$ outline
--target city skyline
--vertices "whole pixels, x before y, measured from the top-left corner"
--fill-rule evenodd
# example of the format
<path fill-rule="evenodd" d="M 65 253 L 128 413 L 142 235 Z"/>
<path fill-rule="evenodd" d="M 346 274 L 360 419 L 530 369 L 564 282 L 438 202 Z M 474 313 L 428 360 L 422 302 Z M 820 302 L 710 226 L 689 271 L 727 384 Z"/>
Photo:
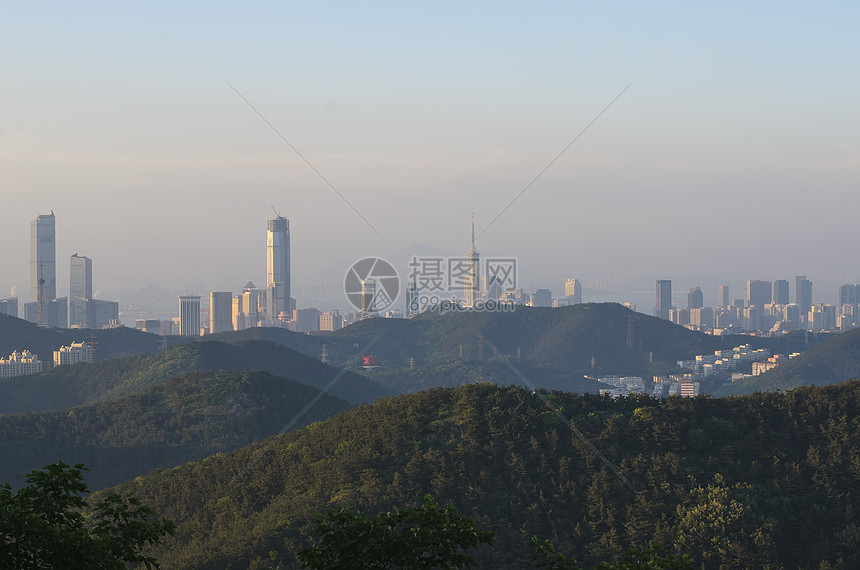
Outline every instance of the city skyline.
<path fill-rule="evenodd" d="M 290 241 L 289 221 L 277 213 L 275 218 L 270 218 L 267 223 L 266 251 L 267 265 L 267 288 L 278 289 L 272 285 L 273 266 L 288 267 L 286 274 L 282 269 L 277 271 L 278 275 L 288 275 L 287 286 L 291 280 L 291 271 L 289 271 Z M 617 285 L 624 282 L 624 279 L 613 278 L 608 280 L 613 283 L 614 290 L 600 290 L 601 286 L 597 285 L 598 290 L 591 289 L 584 302 L 617 302 L 637 307 L 639 311 L 648 314 L 653 312 L 646 309 L 648 303 L 643 302 L 644 293 L 635 291 L 636 286 L 625 288 Z M 723 288 L 728 286 L 725 279 L 711 278 L 712 287 L 708 287 L 703 283 L 709 279 L 698 278 L 673 278 L 683 285 L 689 283 L 699 283 L 689 288 L 702 291 L 704 305 L 717 307 L 722 305 L 721 292 Z M 527 279 L 526 293 L 539 289 L 548 289 L 553 298 L 567 297 L 567 283 L 571 279 L 567 276 L 541 276 L 536 279 Z M 75 262 L 87 264 L 85 273 L 77 277 L 77 281 L 89 279 L 87 293 L 92 294 L 92 259 L 81 256 L 76 253 L 70 257 L 72 261 L 68 281 L 71 285 L 68 290 L 70 315 L 76 311 L 71 305 L 75 296 Z M 770 291 L 771 281 L 757 280 L 747 280 L 741 297 L 729 298 L 729 304 L 736 299 L 742 298 L 749 301 L 749 287 L 751 283 L 758 284 L 763 294 L 770 298 L 788 294 L 788 281 L 784 279 L 772 280 L 773 292 Z M 320 307 L 324 309 L 350 310 L 341 292 L 337 294 L 335 300 L 330 297 L 321 299 L 312 295 L 298 300 L 297 307 Z M 847 283 L 841 280 L 838 285 L 829 282 L 823 293 L 818 288 L 813 301 L 834 304 L 842 297 L 842 286 Z M 193 288 L 185 287 L 181 294 L 206 294 L 217 289 L 204 284 Z M 46 217 L 53 223 L 57 219 L 52 211 L 51 216 L 38 216 L 31 224 L 31 253 L 34 242 L 33 231 L 40 219 L 44 222 Z M 677 288 L 673 294 L 670 287 L 669 293 L 671 301 L 669 307 L 683 307 L 683 301 L 676 298 L 681 294 Z M 121 315 L 123 322 L 129 326 L 133 319 L 149 314 L 144 312 L 133 315 Z M 813 300 L 811 293 L 807 292 L 805 298 L 803 314 L 808 310 L 808 306 Z M 105 313 L 98 321 L 107 323 L 112 317 Z M 628 283 L 643 283 L 642 276 L 630 279 Z M 583 278 L 574 279 L 579 287 L 581 300 Z M 27 307 L 26 299 L 19 293 L 18 297 L 23 307 Z M 52 223 L 50 234 L 56 242 L 56 232 Z M 328 285 L 339 283 L 339 276 L 335 276 Z M 794 279 L 799 283 L 807 279 L 802 275 Z M 467 255 L 472 255 L 475 249 L 473 243 Z M 93 304 L 105 306 L 104 302 L 96 300 Z M 156 311 L 152 313 L 164 316 L 163 312 Z M 796 299 L 796 285 L 792 292 Z M 175 293 L 167 293 L 171 298 L 175 297 Z M 594 280 L 590 280 L 589 288 L 594 284 Z M 87 310 L 94 311 L 95 307 L 88 307 Z M 428 254 L 425 246 L 423 253 Z M 71 322 L 79 324 L 77 319 Z M 712 299 L 716 293 L 717 300 Z M 607 280 L 599 279 L 598 283 Z M 719 286 L 713 284 L 720 281 Z M 275 307 L 280 304 L 276 300 Z M 281 261 L 274 263 L 276 258 Z M 109 309 L 115 314 L 115 309 Z M 78 271 L 85 271 L 81 267 Z M 88 318 L 93 318 L 91 314 Z"/>
<path fill-rule="evenodd" d="M 255 227 L 270 203 L 288 214 L 292 224 L 294 282 L 311 282 L 334 261 L 347 265 L 370 254 L 388 257 L 413 244 L 427 244 L 451 256 L 464 251 L 459 229 L 473 210 L 479 219 L 477 249 L 526 259 L 534 274 L 647 276 L 708 275 L 741 281 L 804 273 L 816 280 L 858 282 L 857 270 L 840 261 L 851 257 L 852 227 L 835 216 L 857 207 L 856 181 L 860 164 L 855 103 L 860 87 L 854 59 L 860 41 L 851 27 L 860 7 L 839 2 L 817 10 L 771 4 L 702 6 L 624 3 L 619 6 L 553 3 L 539 7 L 491 4 L 415 6 L 267 5 L 264 16 L 243 7 L 178 7 L 155 3 L 139 10 L 113 5 L 95 12 L 58 4 L 46 11 L 30 5 L 10 5 L 1 24 L 6 106 L 16 109 L 0 125 L 0 163 L 8 220 L 26 220 L 53 207 L 61 215 L 58 260 L 72 254 L 69 243 L 99 262 L 101 286 L 113 290 L 174 284 L 230 290 L 247 278 L 262 282 Z M 25 238 L 13 222 L 0 227 L 0 242 L 5 245 L 2 291 L 27 288 Z M 225 82 L 226 78 L 368 222 L 359 217 Z M 565 153 L 558 155 L 634 78 L 636 82 Z M 210 228 L 202 245 L 194 218 Z M 720 216 L 711 216 L 705 205 L 720 205 Z M 537 177 L 520 199 L 510 202 Z"/>

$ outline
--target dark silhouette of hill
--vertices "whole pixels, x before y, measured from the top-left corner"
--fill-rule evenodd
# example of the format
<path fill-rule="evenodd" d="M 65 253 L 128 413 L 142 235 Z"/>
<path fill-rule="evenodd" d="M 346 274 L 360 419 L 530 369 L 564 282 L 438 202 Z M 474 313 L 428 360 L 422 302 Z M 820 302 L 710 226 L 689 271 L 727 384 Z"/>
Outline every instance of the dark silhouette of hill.
<path fill-rule="evenodd" d="M 573 384 L 584 375 L 638 375 L 646 378 L 676 370 L 677 361 L 744 344 L 758 348 L 767 347 L 777 354 L 805 350 L 826 336 L 809 336 L 800 331 L 776 338 L 763 338 L 737 335 L 715 336 L 692 331 L 667 321 L 632 311 L 616 303 L 591 303 L 559 308 L 535 308 L 519 306 L 512 312 L 465 312 L 442 314 L 427 312 L 413 319 L 365 319 L 328 335 L 312 336 L 294 333 L 284 329 L 251 329 L 215 335 L 228 343 L 247 338 L 260 338 L 284 345 L 318 358 L 325 344 L 329 361 L 337 366 L 344 366 L 361 350 L 376 340 L 369 352 L 375 355 L 379 368 L 372 372 L 373 377 L 402 392 L 436 386 L 460 385 L 475 380 L 491 380 L 500 384 L 515 382 L 508 369 L 492 364 L 482 364 L 496 356 L 490 345 L 478 338 L 477 330 L 507 358 L 518 358 L 530 370 L 524 374 L 534 385 L 581 392 L 596 389 L 593 384 Z M 633 329 L 628 347 L 628 323 Z"/>
<path fill-rule="evenodd" d="M 615 303 L 579 304 L 555 309 L 520 307 L 510 313 L 459 312 L 441 315 L 429 312 L 412 319 L 366 319 L 328 335 L 298 334 L 282 328 L 257 328 L 206 336 L 191 344 L 207 344 L 218 340 L 236 346 L 248 346 L 253 342 L 272 343 L 286 347 L 319 361 L 324 345 L 331 365 L 342 368 L 364 351 L 374 355 L 380 368 L 372 373 L 397 390 L 404 391 L 440 385 L 459 385 L 475 379 L 489 379 L 505 385 L 513 381 L 509 371 L 498 365 L 481 363 L 497 357 L 490 343 L 508 358 L 519 358 L 530 381 L 539 386 L 584 392 L 590 385 L 570 384 L 585 375 L 638 375 L 646 378 L 676 370 L 676 361 L 743 344 L 770 348 L 775 352 L 790 352 L 808 349 L 810 340 L 801 332 L 773 339 L 738 336 L 717 337 L 694 332 L 664 320 L 637 313 Z M 222 368 L 233 370 L 258 368 L 289 376 L 278 363 L 260 364 L 250 361 L 245 352 L 223 347 L 218 354 L 206 356 L 221 365 L 199 363 L 192 366 L 146 359 L 113 365 L 112 373 L 103 377 L 95 368 L 95 378 L 80 378 L 82 370 L 57 373 L 69 382 L 59 385 L 39 377 L 11 382 L 12 386 L 32 380 L 33 384 L 14 392 L 7 403 L 0 397 L 0 412 L 55 409 L 99 400 L 105 392 L 124 394 L 129 387 L 170 378 L 169 370 L 179 373 L 194 370 Z M 128 329 L 96 331 L 98 360 L 103 363 L 110 354 L 150 353 L 161 349 L 161 338 Z M 0 338 L 36 339 L 30 346 L 53 346 L 85 338 L 86 331 L 48 331 L 17 319 L 0 320 Z M 355 378 L 336 387 L 336 394 L 352 402 L 367 402 L 386 392 L 370 390 L 365 394 L 358 386 L 361 382 Z M 138 371 L 139 366 L 163 369 L 152 374 Z M 166 337 L 170 343 L 189 342 L 187 337 Z M 26 341 L 8 345 L 24 349 Z M 197 358 L 191 348 L 184 358 Z M 266 362 L 270 355 L 254 356 Z M 628 344 L 628 324 L 633 332 Z M 477 330 L 488 342 L 479 339 Z M 441 370 L 457 376 L 448 377 Z M 7 390 L 0 385 L 0 395 Z"/>
<path fill-rule="evenodd" d="M 279 432 L 318 392 L 315 388 L 261 371 L 239 372 L 214 371 L 182 375 L 132 395 L 105 402 L 65 410 L 0 416 L 0 481 L 22 484 L 25 473 L 54 461 L 61 460 L 69 464 L 83 463 L 93 470 L 88 479 L 91 489 L 99 489 L 147 473 L 156 468 L 168 468 L 185 462 L 236 449 Z M 333 416 L 350 408 L 351 403 L 325 394 L 300 421 L 296 427 Z"/>
<path fill-rule="evenodd" d="M 737 337 L 721 338 L 694 332 L 666 321 L 635 312 L 615 303 L 592 303 L 552 309 L 517 306 L 513 312 L 465 312 L 442 314 L 427 312 L 414 319 L 365 319 L 329 335 L 319 336 L 300 335 L 281 329 L 252 329 L 223 334 L 223 340 L 258 336 L 318 357 L 322 346 L 326 345 L 330 362 L 342 365 L 350 361 L 357 350 L 380 336 L 372 350 L 379 365 L 392 371 L 407 368 L 412 357 L 419 366 L 451 362 L 460 357 L 461 349 L 465 360 L 477 360 L 480 342 L 475 330 L 480 332 L 506 356 L 520 356 L 538 363 L 548 365 L 570 374 L 598 373 L 613 374 L 646 374 L 655 368 L 664 369 L 675 368 L 675 361 L 737 343 Z M 633 346 L 627 347 L 628 318 L 633 326 Z M 488 358 L 494 353 L 489 346 L 483 346 L 483 355 Z M 597 364 L 592 369 L 592 356 Z M 656 367 L 649 362 L 653 357 Z"/>
<path fill-rule="evenodd" d="M 500 388 L 485 383 L 434 390 L 385 399 L 353 409 L 331 419 L 240 450 L 126 482 L 110 491 L 131 492 L 177 523 L 177 535 L 153 553 L 165 567 L 202 568 L 294 567 L 294 553 L 308 542 L 314 514 L 341 507 L 373 514 L 401 506 L 415 505 L 426 492 L 498 535 L 497 546 L 478 551 L 480 568 L 530 568 L 526 543 L 532 535 L 551 538 L 561 550 L 588 568 L 598 560 L 615 559 L 629 547 L 655 541 L 678 553 L 688 553 L 703 567 L 857 568 L 860 563 L 856 514 L 860 505 L 860 434 L 856 419 L 860 413 L 860 381 L 739 397 L 653 400 L 645 397 L 611 399 L 592 395 L 544 393 L 554 406 L 612 462 L 630 485 L 618 478 L 536 395 L 517 387 Z M 250 462 L 272 442 L 260 461 Z"/>
<path fill-rule="evenodd" d="M 758 391 L 786 390 L 800 386 L 823 385 L 851 379 L 860 378 L 860 329 L 855 329 L 837 335 L 806 351 L 773 369 L 763 374 L 726 385 L 718 391 L 718 395 L 735 395 L 748 394 Z"/>
<path fill-rule="evenodd" d="M 135 393 L 184 373 L 220 369 L 232 371 L 259 369 L 320 389 L 324 388 L 340 371 L 296 351 L 265 341 L 245 341 L 234 344 L 210 341 L 181 344 L 163 354 L 139 355 L 109 361 L 58 367 L 38 375 L 18 377 L 0 381 L 0 413 L 34 412 L 53 409 L 61 409 L 113 399 Z M 331 389 L 330 394 L 354 403 L 367 402 L 396 392 L 356 373 L 346 372 Z"/>
<path fill-rule="evenodd" d="M 458 359 L 413 368 L 391 370 L 375 369 L 368 375 L 374 380 L 402 393 L 421 391 L 437 387 L 454 387 L 473 383 L 488 382 L 501 386 L 516 385 L 528 388 L 534 387 L 581 393 L 597 393 L 600 389 L 612 387 L 592 380 L 563 373 L 557 369 L 520 358 L 513 358 L 509 361 L 515 366 L 516 373 L 499 357 L 480 360 Z M 523 382 L 517 372 L 523 375 L 528 382 Z"/>
<path fill-rule="evenodd" d="M 92 337 L 96 342 L 96 360 L 106 360 L 130 355 L 154 353 L 162 349 L 162 337 L 125 327 L 98 330 L 82 329 L 46 329 L 24 320 L 0 314 L 0 356 L 5 357 L 14 351 L 28 350 L 37 355 L 42 362 L 51 366 L 53 351 L 73 342 L 89 341 Z M 169 347 L 189 340 L 182 337 L 166 337 Z"/>
<path fill-rule="evenodd" d="M 388 370 L 407 370 L 412 356 L 416 366 L 435 365 L 459 359 L 462 349 L 463 359 L 476 361 L 481 351 L 486 360 L 493 356 L 493 349 L 477 337 L 476 329 L 505 356 L 521 358 L 554 369 L 562 376 L 579 377 L 583 375 L 638 375 L 646 377 L 675 370 L 677 361 L 743 344 L 783 351 L 785 346 L 797 351 L 807 348 L 805 337 L 799 334 L 777 339 L 732 335 L 721 337 L 695 332 L 667 321 L 632 311 L 616 303 L 591 303 L 558 308 L 517 307 L 514 312 L 463 312 L 440 315 L 427 312 L 415 319 L 366 319 L 325 337 L 316 338 L 317 342 L 325 342 L 331 362 L 341 362 L 350 357 L 355 345 L 364 346 L 381 333 L 381 337 L 373 349 L 378 364 Z M 628 323 L 632 328 L 632 339 L 628 347 Z"/>

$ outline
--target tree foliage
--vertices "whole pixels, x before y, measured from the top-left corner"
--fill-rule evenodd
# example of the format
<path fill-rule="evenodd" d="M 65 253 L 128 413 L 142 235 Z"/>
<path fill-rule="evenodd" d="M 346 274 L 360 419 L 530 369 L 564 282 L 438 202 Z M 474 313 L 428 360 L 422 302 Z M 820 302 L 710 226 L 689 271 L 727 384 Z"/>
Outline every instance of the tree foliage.
<path fill-rule="evenodd" d="M 595 570 L 693 570 L 692 559 L 686 555 L 679 557 L 667 555 L 662 547 L 654 542 L 644 547 L 628 550 L 617 564 L 613 564 L 603 561 L 595 566 Z M 533 561 L 536 568 L 547 570 L 582 570 L 577 561 L 557 552 L 551 541 L 547 540 L 542 541 L 536 536 L 530 540 L 529 545 L 533 552 Z"/>
<path fill-rule="evenodd" d="M 112 569 L 125 568 L 129 564 L 143 565 L 148 568 L 159 568 L 156 559 L 143 553 L 145 548 L 159 543 L 165 535 L 174 535 L 175 525 L 171 520 L 156 517 L 152 509 L 132 495 L 109 494 L 88 511 L 83 497 L 88 491 L 82 473 L 86 468 L 81 464 L 71 466 L 58 461 L 26 475 L 27 485 L 15 492 L 7 483 L 0 488 L 0 568 L 19 569 Z"/>
<path fill-rule="evenodd" d="M 237 373 L 216 371 L 186 374 L 117 400 L 62 411 L 0 415 L 0 480 L 19 487 L 22 483 L 22 474 L 53 460 L 62 460 L 69 464 L 84 463 L 95 470 L 87 480 L 91 488 L 100 489 L 149 472 L 157 468 L 169 468 L 186 462 L 237 449 L 276 433 L 312 399 L 319 393 L 315 388 L 261 371 Z M 350 408 L 350 404 L 326 393 L 301 420 L 299 426 L 327 418 Z"/>
<path fill-rule="evenodd" d="M 314 530 L 319 536 L 317 543 L 302 550 L 298 557 L 311 570 L 413 569 L 418 570 L 467 568 L 475 565 L 475 559 L 465 552 L 496 541 L 494 532 L 477 530 L 472 519 L 461 517 L 453 506 L 441 507 L 427 494 L 421 504 L 413 509 L 401 508 L 370 517 L 361 512 L 350 512 L 343 508 L 330 510 L 323 516 L 318 516 Z"/>
<path fill-rule="evenodd" d="M 374 513 L 390 511 L 428 493 L 497 535 L 497 546 L 473 552 L 481 567 L 521 569 L 532 564 L 527 542 L 533 534 L 551 539 L 560 552 L 589 568 L 603 561 L 621 564 L 625 552 L 654 541 L 667 547 L 667 555 L 689 554 L 706 568 L 730 567 L 746 557 L 755 566 L 860 568 L 860 410 L 860 380 L 838 385 L 732 398 L 610 398 L 552 392 L 541 393 L 618 468 L 635 489 L 628 489 L 574 433 L 529 390 L 483 384 L 433 390 L 379 401 L 283 435 L 232 487 L 227 485 L 268 442 L 127 482 L 120 489 L 132 492 L 180 524 L 170 549 L 157 549 L 159 560 L 176 568 L 243 568 L 275 551 L 286 568 L 296 564 L 292 554 L 309 545 L 315 514 L 331 508 Z"/>

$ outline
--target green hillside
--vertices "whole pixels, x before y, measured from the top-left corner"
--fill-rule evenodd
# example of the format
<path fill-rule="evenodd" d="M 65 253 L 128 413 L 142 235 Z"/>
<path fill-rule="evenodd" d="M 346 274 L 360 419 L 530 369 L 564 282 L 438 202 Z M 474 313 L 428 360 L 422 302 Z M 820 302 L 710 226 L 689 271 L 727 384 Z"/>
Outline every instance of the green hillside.
<path fill-rule="evenodd" d="M 133 395 L 107 402 L 58 411 L 0 416 L 0 481 L 21 484 L 23 474 L 53 461 L 62 460 L 69 464 L 84 463 L 93 470 L 88 479 L 91 488 L 98 489 L 147 473 L 156 468 L 164 468 L 239 448 L 278 432 L 318 393 L 314 388 L 260 371 L 236 373 L 218 371 L 193 373 L 175 378 Z M 326 418 L 351 408 L 349 403 L 325 394 L 296 426 Z"/>
<path fill-rule="evenodd" d="M 84 329 L 45 329 L 27 321 L 0 314 L 0 357 L 5 357 L 14 351 L 28 350 L 37 355 L 41 361 L 51 364 L 54 350 L 74 342 L 96 340 L 96 360 L 106 360 L 136 354 L 146 354 L 160 351 L 162 346 L 162 337 L 142 332 L 135 329 L 124 327 L 113 329 L 94 330 Z M 166 337 L 169 346 L 188 341 L 185 337 Z"/>
<path fill-rule="evenodd" d="M 382 371 L 408 373 L 411 358 L 420 371 L 443 365 L 453 367 L 456 360 L 476 361 L 493 357 L 493 350 L 489 344 L 480 340 L 475 331 L 479 332 L 506 357 L 515 356 L 555 370 L 555 374 L 565 377 L 580 377 L 584 374 L 597 375 L 639 375 L 645 377 L 674 370 L 677 361 L 743 344 L 769 348 L 781 353 L 805 350 L 820 339 L 797 333 L 777 338 L 762 338 L 730 335 L 719 337 L 691 331 L 670 322 L 632 311 L 616 303 L 591 303 L 558 308 L 536 308 L 519 306 L 511 313 L 493 312 L 425 313 L 414 319 L 365 319 L 329 335 L 315 336 L 301 335 L 276 329 L 257 329 L 226 334 L 222 338 L 228 341 L 240 334 L 246 336 L 257 335 L 318 358 L 325 344 L 330 363 L 342 366 L 352 359 L 356 351 L 376 342 L 370 350 Z M 632 327 L 632 340 L 628 347 L 628 322 Z"/>
<path fill-rule="evenodd" d="M 449 387 L 460 386 L 472 383 L 487 382 L 502 386 L 511 385 L 529 387 L 529 383 L 534 386 L 549 389 L 581 393 L 597 393 L 599 389 L 611 387 L 597 382 L 568 374 L 547 365 L 540 365 L 522 358 L 513 358 L 509 361 L 515 366 L 516 370 L 528 380 L 526 384 L 500 357 L 480 360 L 459 359 L 412 368 L 392 370 L 382 369 L 375 369 L 368 375 L 374 380 L 402 393 L 421 391 L 437 387 Z"/>
<path fill-rule="evenodd" d="M 320 389 L 324 388 L 340 371 L 314 359 L 274 343 L 263 341 L 246 341 L 235 344 L 210 341 L 181 344 L 163 354 L 142 355 L 107 361 L 59 367 L 37 375 L 13 378 L 0 381 L 0 413 L 34 412 L 53 409 L 60 409 L 112 399 L 135 393 L 179 375 L 191 372 L 222 369 L 233 371 L 260 369 Z M 353 403 L 367 402 L 396 392 L 358 374 L 346 372 L 332 388 L 330 393 Z"/>
<path fill-rule="evenodd" d="M 724 399 L 618 399 L 551 393 L 546 396 L 620 471 L 632 487 L 632 491 L 531 392 L 516 387 L 500 388 L 485 384 L 433 390 L 378 401 L 282 436 L 234 485 L 229 484 L 269 442 L 261 442 L 235 452 L 189 464 L 124 483 L 114 491 L 130 491 L 178 524 L 178 534 L 155 553 L 166 568 L 263 568 L 276 561 L 292 568 L 295 552 L 307 543 L 314 514 L 336 506 L 373 514 L 397 506 L 413 506 L 427 492 L 498 535 L 497 545 L 477 552 L 481 568 L 529 568 L 526 543 L 532 535 L 548 538 L 587 567 L 599 560 L 612 559 L 630 547 L 656 541 L 676 552 L 686 552 L 705 568 L 729 567 L 852 568 L 860 567 L 860 494 L 860 423 L 860 381 L 836 385 Z"/>
<path fill-rule="evenodd" d="M 854 329 L 835 336 L 816 346 L 766 373 L 727 385 L 718 391 L 717 395 L 748 394 L 758 391 L 786 390 L 800 386 L 823 385 L 851 379 L 860 378 L 860 329 Z"/>

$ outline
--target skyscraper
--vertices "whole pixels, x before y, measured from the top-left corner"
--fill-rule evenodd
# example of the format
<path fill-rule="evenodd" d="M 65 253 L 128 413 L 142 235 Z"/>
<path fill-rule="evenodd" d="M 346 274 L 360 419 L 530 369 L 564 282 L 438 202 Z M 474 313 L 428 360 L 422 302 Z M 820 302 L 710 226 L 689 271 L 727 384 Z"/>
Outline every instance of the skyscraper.
<path fill-rule="evenodd" d="M 858 301 L 857 293 L 860 288 L 860 285 L 852 284 L 843 284 L 839 286 L 838 298 L 840 307 L 846 304 L 855 305 Z"/>
<path fill-rule="evenodd" d="M 267 241 L 267 288 L 273 289 L 271 306 L 267 308 L 271 321 L 277 319 L 280 314 L 285 313 L 290 318 L 292 307 L 291 301 L 290 268 L 290 237 L 289 220 L 279 215 L 276 217 L 268 220 Z"/>
<path fill-rule="evenodd" d="M 179 324 L 179 332 L 180 336 L 200 336 L 200 296 L 179 296 L 180 305 Z"/>
<path fill-rule="evenodd" d="M 70 283 L 69 306 L 69 323 L 70 327 L 95 328 L 95 319 L 94 304 L 89 302 L 92 298 L 92 261 L 89 257 L 80 256 L 76 253 L 70 257 Z"/>
<path fill-rule="evenodd" d="M 789 284 L 788 280 L 776 280 L 773 284 L 773 293 L 772 302 L 777 305 L 786 305 L 790 303 Z"/>
<path fill-rule="evenodd" d="M 233 298 L 231 292 L 210 292 L 210 318 L 209 329 L 210 333 L 216 333 L 229 331 L 233 331 L 232 310 L 232 302 Z"/>
<path fill-rule="evenodd" d="M 703 298 L 703 294 L 700 287 L 691 288 L 688 294 L 688 309 L 695 309 L 704 307 Z"/>
<path fill-rule="evenodd" d="M 655 316 L 662 319 L 669 320 L 670 315 L 669 312 L 672 305 L 671 280 L 656 280 L 656 301 Z"/>
<path fill-rule="evenodd" d="M 718 291 L 718 306 L 724 308 L 730 307 L 731 305 L 730 289 L 728 285 L 720 285 Z"/>
<path fill-rule="evenodd" d="M 86 256 L 79 256 L 76 252 L 70 259 L 70 291 L 69 295 L 72 299 L 76 297 L 86 299 L 92 299 L 92 260 Z"/>
<path fill-rule="evenodd" d="M 31 301 L 39 302 L 37 322 L 42 326 L 52 326 L 47 321 L 47 304 L 56 297 L 56 246 L 55 217 L 52 211 L 50 215 L 40 215 L 31 222 Z"/>
<path fill-rule="evenodd" d="M 565 283 L 565 296 L 567 299 L 569 305 L 582 303 L 582 286 L 580 280 L 576 279 L 568 279 Z"/>
<path fill-rule="evenodd" d="M 804 323 L 807 321 L 807 315 L 812 306 L 812 282 L 807 279 L 805 275 L 796 276 L 795 299 L 800 315 L 801 322 Z"/>
<path fill-rule="evenodd" d="M 770 304 L 772 300 L 772 285 L 770 281 L 756 280 L 748 280 L 747 285 L 745 299 L 747 306 L 755 306 L 761 309 L 767 304 Z"/>

